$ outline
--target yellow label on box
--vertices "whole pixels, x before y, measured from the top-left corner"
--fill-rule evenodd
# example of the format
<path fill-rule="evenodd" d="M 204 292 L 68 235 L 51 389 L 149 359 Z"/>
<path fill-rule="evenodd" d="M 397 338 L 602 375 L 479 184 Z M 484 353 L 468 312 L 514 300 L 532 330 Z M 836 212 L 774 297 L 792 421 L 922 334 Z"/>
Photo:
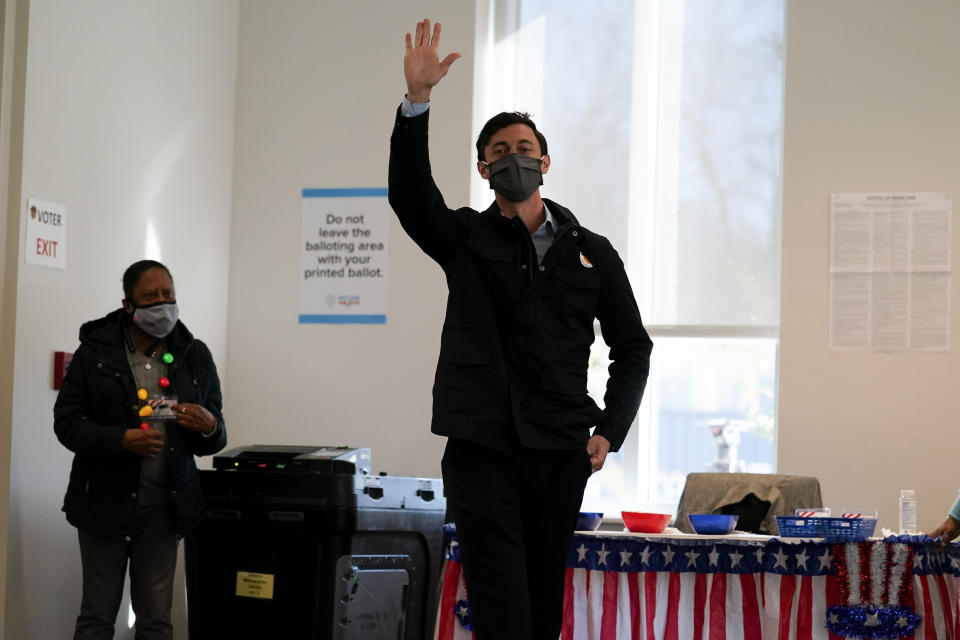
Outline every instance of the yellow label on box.
<path fill-rule="evenodd" d="M 236 595 L 240 597 L 246 597 L 264 599 L 273 599 L 274 581 L 274 575 L 239 571 L 237 572 Z"/>

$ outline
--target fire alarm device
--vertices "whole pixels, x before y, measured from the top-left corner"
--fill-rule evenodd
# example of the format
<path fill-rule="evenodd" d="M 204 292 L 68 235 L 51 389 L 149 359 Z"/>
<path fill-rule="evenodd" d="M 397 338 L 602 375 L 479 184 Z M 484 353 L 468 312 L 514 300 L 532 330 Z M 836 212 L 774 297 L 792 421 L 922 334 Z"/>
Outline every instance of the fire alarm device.
<path fill-rule="evenodd" d="M 61 387 L 69 365 L 72 359 L 73 355 L 72 353 L 60 351 L 56 351 L 54 354 L 54 364 L 53 387 L 54 390 L 59 390 Z"/>

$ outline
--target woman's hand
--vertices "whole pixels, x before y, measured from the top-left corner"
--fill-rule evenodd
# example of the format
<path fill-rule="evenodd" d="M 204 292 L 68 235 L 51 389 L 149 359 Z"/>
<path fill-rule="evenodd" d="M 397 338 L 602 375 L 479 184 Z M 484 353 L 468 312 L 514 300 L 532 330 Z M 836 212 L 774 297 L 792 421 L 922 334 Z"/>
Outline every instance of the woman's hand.
<path fill-rule="evenodd" d="M 217 422 L 212 413 L 203 406 L 195 403 L 178 403 L 175 408 L 178 425 L 184 428 L 200 432 L 205 435 L 211 435 L 217 426 Z"/>
<path fill-rule="evenodd" d="M 129 429 L 124 432 L 122 446 L 124 449 L 142 457 L 151 458 L 156 458 L 162 450 L 163 441 L 161 432 L 155 429 Z"/>

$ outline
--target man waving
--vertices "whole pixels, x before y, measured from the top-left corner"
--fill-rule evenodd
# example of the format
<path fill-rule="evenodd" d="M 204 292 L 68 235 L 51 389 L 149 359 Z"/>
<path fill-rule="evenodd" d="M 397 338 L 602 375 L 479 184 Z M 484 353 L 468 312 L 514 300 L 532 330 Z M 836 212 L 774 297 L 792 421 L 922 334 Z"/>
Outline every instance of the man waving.
<path fill-rule="evenodd" d="M 648 374 L 652 343 L 644 328 L 622 261 L 607 239 L 583 227 L 568 209 L 541 196 L 540 188 L 551 164 L 546 139 L 526 113 L 500 113 L 488 121 L 477 136 L 477 169 L 494 192 L 494 203 L 485 211 L 448 208 L 432 178 L 428 150 L 429 95 L 461 55 L 438 56 L 441 26 L 424 19 L 406 39 L 404 69 L 408 91 L 397 113 L 391 143 L 388 198 L 402 226 L 417 245 L 445 271 L 449 293 L 433 392 L 432 432 L 449 438 L 441 464 L 448 501 L 457 527 L 475 629 L 480 640 L 557 638 L 561 628 L 566 555 L 588 477 L 603 466 L 607 453 L 619 449 L 638 410 Z M 595 338 L 595 320 L 610 351 L 611 362 L 602 411 L 586 391 L 590 347 Z"/>

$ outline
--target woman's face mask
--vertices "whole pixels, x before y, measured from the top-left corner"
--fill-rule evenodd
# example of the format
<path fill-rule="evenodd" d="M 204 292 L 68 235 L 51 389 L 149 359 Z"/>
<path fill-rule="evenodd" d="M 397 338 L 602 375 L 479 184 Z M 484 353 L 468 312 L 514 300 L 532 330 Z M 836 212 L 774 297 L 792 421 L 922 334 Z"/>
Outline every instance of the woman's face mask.
<path fill-rule="evenodd" d="M 131 316 L 134 324 L 147 334 L 156 338 L 164 338 L 172 331 L 178 320 L 178 307 L 176 301 L 172 302 L 159 302 L 148 306 L 140 307 L 134 306 Z"/>
<path fill-rule="evenodd" d="M 508 200 L 514 202 L 521 202 L 530 197 L 539 186 L 543 184 L 541 165 L 543 158 L 537 158 L 515 153 L 501 158 L 491 163 L 483 162 L 489 172 L 489 180 L 490 188 Z"/>

